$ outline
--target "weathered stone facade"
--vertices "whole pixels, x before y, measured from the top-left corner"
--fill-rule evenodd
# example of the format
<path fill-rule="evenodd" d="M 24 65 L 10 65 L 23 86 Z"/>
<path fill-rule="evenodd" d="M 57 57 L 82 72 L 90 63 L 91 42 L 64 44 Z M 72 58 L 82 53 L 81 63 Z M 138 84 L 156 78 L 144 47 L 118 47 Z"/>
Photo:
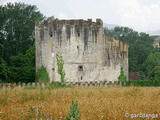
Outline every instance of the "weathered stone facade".
<path fill-rule="evenodd" d="M 56 53 L 59 52 L 62 54 L 64 62 L 64 68 L 66 75 L 66 81 L 70 82 L 71 81 L 76 81 L 80 82 L 87 81 L 117 81 L 118 77 L 120 73 L 120 69 L 121 65 L 124 69 L 125 73 L 128 79 L 128 44 L 122 42 L 109 37 L 105 37 L 104 32 L 103 23 L 100 18 L 93 22 L 89 18 L 87 21 L 79 19 L 81 20 L 56 20 L 48 22 L 41 23 L 37 23 L 35 27 L 36 47 L 36 71 L 43 65 L 47 68 L 51 81 L 60 81 L 60 76 L 57 71 Z"/>

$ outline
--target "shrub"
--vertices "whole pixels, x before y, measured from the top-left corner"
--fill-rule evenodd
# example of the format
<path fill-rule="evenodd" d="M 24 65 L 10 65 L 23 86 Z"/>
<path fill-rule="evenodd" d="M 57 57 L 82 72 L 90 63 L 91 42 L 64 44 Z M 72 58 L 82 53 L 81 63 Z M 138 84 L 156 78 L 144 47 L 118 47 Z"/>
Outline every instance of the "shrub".
<path fill-rule="evenodd" d="M 118 81 L 122 82 L 122 85 L 124 85 L 124 84 L 127 80 L 127 79 L 124 73 L 123 67 L 121 67 L 120 76 L 119 74 Z"/>
<path fill-rule="evenodd" d="M 72 100 L 72 104 L 70 108 L 70 110 L 68 116 L 64 119 L 67 120 L 79 120 L 80 118 L 80 111 L 77 107 L 78 104 Z"/>
<path fill-rule="evenodd" d="M 48 73 L 45 67 L 44 66 L 40 66 L 42 67 L 37 71 L 36 76 L 36 82 L 44 83 L 48 83 L 50 81 Z"/>

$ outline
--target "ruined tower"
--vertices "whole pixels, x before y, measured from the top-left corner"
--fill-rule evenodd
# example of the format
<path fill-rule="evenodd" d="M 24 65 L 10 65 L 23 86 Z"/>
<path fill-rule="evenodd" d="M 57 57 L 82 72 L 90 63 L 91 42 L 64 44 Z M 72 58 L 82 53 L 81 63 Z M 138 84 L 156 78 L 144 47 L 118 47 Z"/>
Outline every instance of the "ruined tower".
<path fill-rule="evenodd" d="M 66 75 L 66 81 L 117 81 L 118 77 L 120 73 L 120 69 L 121 65 L 124 68 L 125 74 L 128 78 L 128 44 L 122 42 L 108 37 L 104 37 L 104 32 L 103 23 L 101 19 L 97 19 L 94 23 L 91 19 L 85 20 L 80 19 L 78 20 L 57 20 L 46 22 L 36 24 L 35 28 L 36 46 L 36 70 L 38 70 L 42 65 L 46 67 L 48 73 L 51 81 L 60 81 L 60 76 L 57 71 L 56 53 L 59 52 L 62 54 L 64 62 L 64 68 Z"/>

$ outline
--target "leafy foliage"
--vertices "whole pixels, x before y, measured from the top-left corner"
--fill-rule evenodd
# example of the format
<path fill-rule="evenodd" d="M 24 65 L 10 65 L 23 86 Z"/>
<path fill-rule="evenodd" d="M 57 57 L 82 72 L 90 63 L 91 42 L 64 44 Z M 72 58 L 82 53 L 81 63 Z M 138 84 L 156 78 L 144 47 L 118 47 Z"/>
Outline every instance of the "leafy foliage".
<path fill-rule="evenodd" d="M 153 70 L 151 72 L 149 78 L 152 80 L 160 80 L 160 66 L 155 66 Z"/>
<path fill-rule="evenodd" d="M 119 74 L 118 81 L 122 82 L 126 82 L 127 79 L 124 73 L 123 67 L 121 67 L 120 76 Z"/>
<path fill-rule="evenodd" d="M 61 78 L 61 82 L 64 83 L 65 81 L 65 72 L 63 68 L 64 64 L 63 58 L 61 54 L 59 53 L 57 53 L 56 56 L 58 69 L 58 74 L 60 74 Z"/>
<path fill-rule="evenodd" d="M 65 119 L 66 120 L 79 120 L 80 118 L 80 111 L 77 106 L 78 106 L 78 104 L 72 100 L 72 104 L 70 108 L 70 111 L 68 115 Z"/>
<path fill-rule="evenodd" d="M 43 15 L 38 11 L 37 7 L 33 5 L 29 5 L 22 3 L 8 3 L 8 4 L 4 6 L 0 6 L 0 48 L 0 57 L 1 57 L 8 63 L 9 63 L 9 59 L 11 56 L 15 56 L 21 53 L 24 54 L 30 47 L 34 42 L 34 34 L 35 22 L 40 21 L 44 19 Z"/>
<path fill-rule="evenodd" d="M 32 5 L 28 5 L 23 3 L 9 3 L 3 6 L 0 6 L 0 56 L 0 81 L 5 82 L 34 82 L 35 80 L 35 48 L 33 45 L 35 40 L 34 35 L 35 22 L 41 21 L 45 18 L 44 17 L 38 10 L 36 6 Z"/>
<path fill-rule="evenodd" d="M 44 66 L 40 66 L 42 67 L 37 71 L 36 76 L 36 82 L 45 83 L 51 82 L 50 81 L 49 76 L 47 71 L 45 67 Z"/>
<path fill-rule="evenodd" d="M 146 68 L 146 72 L 144 72 L 148 75 L 148 79 L 155 80 L 160 80 L 160 52 L 154 52 L 156 53 L 151 53 L 147 58 L 147 59 L 144 64 L 144 65 Z"/>
<path fill-rule="evenodd" d="M 0 59 L 0 82 L 4 82 L 7 81 L 8 77 L 9 70 L 6 62 L 1 58 Z"/>
<path fill-rule="evenodd" d="M 10 67 L 9 65 L 10 71 L 11 71 L 9 75 L 10 79 L 10 82 L 14 82 L 18 83 L 19 82 L 23 82 L 27 83 L 28 82 L 34 82 L 35 80 L 35 54 L 34 56 L 35 52 L 35 46 L 31 46 L 29 50 L 27 50 L 26 54 L 22 55 L 24 54 L 20 54 L 17 56 L 12 56 L 10 59 Z"/>

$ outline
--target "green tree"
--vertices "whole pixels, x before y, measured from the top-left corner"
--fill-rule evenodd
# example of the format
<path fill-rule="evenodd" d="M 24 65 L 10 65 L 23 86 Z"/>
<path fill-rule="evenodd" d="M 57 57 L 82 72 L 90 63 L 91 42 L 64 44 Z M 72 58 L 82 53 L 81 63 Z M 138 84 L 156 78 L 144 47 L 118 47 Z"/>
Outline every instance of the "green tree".
<path fill-rule="evenodd" d="M 34 41 L 34 33 L 35 23 L 44 19 L 44 16 L 38 11 L 37 7 L 33 5 L 29 5 L 22 3 L 8 3 L 7 5 L 1 6 L 0 7 L 0 57 L 2 57 L 8 63 L 9 63 L 9 59 L 11 56 L 15 56 L 21 53 L 23 54 L 33 45 Z"/>
<path fill-rule="evenodd" d="M 149 75 L 149 78 L 152 80 L 160 80 L 160 66 L 156 66 L 153 68 L 153 71 L 152 69 Z"/>
<path fill-rule="evenodd" d="M 160 52 L 154 52 L 156 53 L 151 53 L 147 58 L 144 64 L 143 64 L 146 68 L 145 74 L 147 75 L 149 79 L 153 80 L 157 79 L 155 80 L 159 79 L 160 80 L 158 76 L 159 76 L 159 72 L 160 72 L 159 70 L 160 66 L 159 68 L 160 64 Z"/>
<path fill-rule="evenodd" d="M 64 63 L 62 55 L 59 53 L 57 53 L 56 56 L 58 69 L 58 74 L 60 74 L 61 78 L 61 82 L 64 83 L 65 81 L 65 72 L 63 66 L 64 68 Z"/>
<path fill-rule="evenodd" d="M 127 79 L 124 73 L 123 67 L 121 67 L 120 74 L 118 78 L 118 82 L 119 81 L 123 83 L 127 81 Z"/>
<path fill-rule="evenodd" d="M 29 5 L 22 3 L 9 3 L 3 6 L 0 6 L 0 58 L 1 58 L 6 61 L 1 62 L 1 68 L 2 66 L 1 73 L 1 78 L 3 78 L 3 82 L 31 82 L 35 81 L 35 47 L 33 46 L 35 39 L 34 32 L 35 24 L 36 22 L 44 20 L 44 16 L 38 11 L 37 7 L 33 5 Z"/>
<path fill-rule="evenodd" d="M 35 80 L 35 46 L 31 46 L 29 50 L 28 49 L 24 55 L 22 54 L 18 54 L 20 55 L 10 57 L 10 72 L 11 70 L 9 77 L 10 75 L 10 81 L 13 82 L 34 82 Z"/>
<path fill-rule="evenodd" d="M 6 62 L 1 58 L 0 59 L 0 82 L 7 82 L 8 78 L 8 76 L 9 70 Z"/>

